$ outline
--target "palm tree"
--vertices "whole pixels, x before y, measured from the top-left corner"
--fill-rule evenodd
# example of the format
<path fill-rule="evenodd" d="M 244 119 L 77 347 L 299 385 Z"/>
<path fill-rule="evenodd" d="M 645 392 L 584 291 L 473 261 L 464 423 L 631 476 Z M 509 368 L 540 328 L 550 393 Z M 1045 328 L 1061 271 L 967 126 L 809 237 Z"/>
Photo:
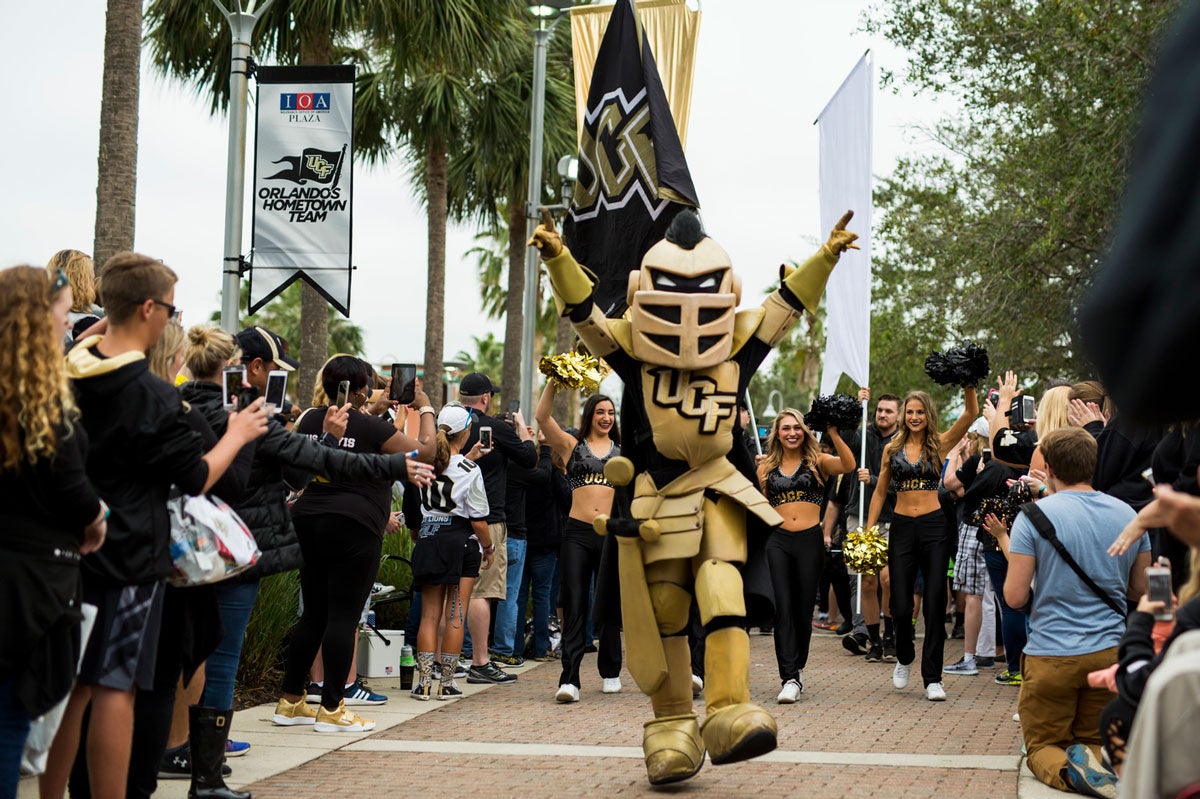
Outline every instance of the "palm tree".
<path fill-rule="evenodd" d="M 292 346 L 301 340 L 301 311 L 302 301 L 301 296 L 302 284 L 292 284 L 255 313 L 242 319 L 245 326 L 259 325 L 274 332 Z M 328 351 L 353 354 L 361 356 L 365 350 L 363 329 L 347 319 L 326 303 L 325 308 L 329 337 Z M 240 291 L 242 307 L 246 307 L 249 299 L 249 283 L 243 280 Z M 209 320 L 217 324 L 220 320 L 220 312 L 216 311 Z M 302 394 L 296 396 L 312 396 Z"/>
<path fill-rule="evenodd" d="M 94 235 L 93 257 L 97 265 L 102 265 L 115 253 L 133 249 L 135 224 L 135 204 L 142 8 L 141 0 L 108 0 L 107 4 L 97 184 L 97 204 Z"/>
<path fill-rule="evenodd" d="M 490 73 L 481 76 L 473 91 L 464 134 L 467 143 L 449 165 L 451 216 L 460 221 L 477 221 L 485 224 L 496 246 L 480 277 L 489 318 L 505 317 L 505 353 L 501 384 L 509 387 L 513 397 L 517 397 L 520 374 L 527 226 L 525 203 L 529 171 L 529 127 L 532 81 L 532 38 L 528 18 L 521 19 L 520 46 L 504 50 L 505 62 L 495 65 Z M 553 37 L 547 63 L 544 136 L 543 197 L 554 197 L 557 157 L 575 151 L 574 98 L 569 34 Z"/>
<path fill-rule="evenodd" d="M 488 83 L 521 43 L 524 4 L 517 0 L 391 0 L 394 15 L 409 24 L 388 29 L 385 36 L 375 36 L 374 45 L 390 54 L 390 74 L 394 81 L 391 92 L 394 128 L 419 181 L 419 192 L 427 207 L 427 327 L 424 374 L 441 375 L 444 371 L 445 276 L 445 232 L 452 205 L 470 202 L 464 191 L 452 196 L 449 175 L 452 163 L 471 143 L 465 134 L 478 101 L 477 90 Z M 441 380 L 427 380 L 432 402 L 441 403 Z"/>
<path fill-rule="evenodd" d="M 480 372 L 493 377 L 501 367 L 503 356 L 504 343 L 495 339 L 494 334 L 489 333 L 484 337 L 471 336 L 475 346 L 475 354 L 463 350 L 458 352 L 454 359 L 464 364 L 464 369 L 468 372 Z"/>
<path fill-rule="evenodd" d="M 379 76 L 372 71 L 369 55 L 358 46 L 365 27 L 386 30 L 399 21 L 388 12 L 394 4 L 357 0 L 276 0 L 256 25 L 251 49 L 258 58 L 284 64 L 319 65 L 351 61 L 357 64 L 354 144 L 357 154 L 375 158 L 389 146 L 385 134 L 386 111 L 379 88 Z M 214 3 L 203 0 L 150 0 L 146 14 L 153 62 L 158 71 L 192 85 L 198 92 L 209 96 L 214 114 L 227 106 L 231 49 L 229 28 Z M 304 284 L 301 303 L 299 396 L 310 396 L 316 371 L 329 354 L 328 304 L 314 289 Z"/>

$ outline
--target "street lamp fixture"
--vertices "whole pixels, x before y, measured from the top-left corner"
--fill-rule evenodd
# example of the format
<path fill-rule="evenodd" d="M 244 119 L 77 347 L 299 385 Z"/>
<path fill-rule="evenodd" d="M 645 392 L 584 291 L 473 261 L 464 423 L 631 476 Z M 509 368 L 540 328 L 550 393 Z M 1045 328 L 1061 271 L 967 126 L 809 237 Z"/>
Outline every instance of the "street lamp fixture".
<path fill-rule="evenodd" d="M 573 0 L 527 0 L 527 6 L 530 12 L 534 17 L 547 20 L 556 18 L 564 11 L 572 7 L 574 4 Z"/>
<path fill-rule="evenodd" d="M 771 390 L 768 395 L 768 400 L 767 407 L 763 410 L 764 419 L 772 419 L 778 416 L 779 411 L 775 408 L 775 398 L 778 397 L 779 405 L 781 409 L 783 405 L 783 394 L 778 390 Z"/>

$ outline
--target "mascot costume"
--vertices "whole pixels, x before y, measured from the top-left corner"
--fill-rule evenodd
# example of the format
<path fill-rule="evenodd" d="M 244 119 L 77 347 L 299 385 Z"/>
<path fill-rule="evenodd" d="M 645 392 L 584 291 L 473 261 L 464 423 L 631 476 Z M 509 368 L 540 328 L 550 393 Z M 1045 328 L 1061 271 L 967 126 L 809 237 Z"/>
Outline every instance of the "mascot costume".
<path fill-rule="evenodd" d="M 728 459 L 734 440 L 737 402 L 760 364 L 806 310 L 814 314 L 833 267 L 858 236 L 844 228 L 853 212 L 842 217 L 821 249 L 796 270 L 781 270 L 782 285 L 756 309 L 737 311 L 741 286 L 726 252 L 703 232 L 697 215 L 683 210 L 673 220 L 665 238 L 646 252 L 639 269 L 628 274 L 628 318 L 611 320 L 592 302 L 595 280 L 563 244 L 546 211 L 531 241 L 545 263 L 560 313 L 570 319 L 582 343 L 625 381 L 622 411 L 627 444 L 605 471 L 613 485 L 634 484 L 630 519 L 596 519 L 596 532 L 617 535 L 622 617 L 629 670 L 651 702 L 655 717 L 644 725 L 643 747 L 650 784 L 659 785 L 688 779 L 700 771 L 706 752 L 716 766 L 753 758 L 775 749 L 777 728 L 772 716 L 749 700 L 749 638 L 743 626 L 746 611 L 740 566 L 747 558 L 746 512 L 773 526 L 783 521 L 757 489 Z M 706 633 L 704 723 L 699 725 L 693 706 L 690 659 L 686 630 L 694 596 Z"/>

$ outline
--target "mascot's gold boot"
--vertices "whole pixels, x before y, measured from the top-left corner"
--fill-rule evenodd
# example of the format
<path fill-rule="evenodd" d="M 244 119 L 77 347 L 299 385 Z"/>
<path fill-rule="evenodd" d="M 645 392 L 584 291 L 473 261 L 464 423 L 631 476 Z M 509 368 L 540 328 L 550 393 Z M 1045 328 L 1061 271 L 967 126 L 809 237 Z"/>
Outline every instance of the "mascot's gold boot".
<path fill-rule="evenodd" d="M 675 636 L 662 639 L 669 670 L 667 680 L 650 696 L 656 718 L 644 724 L 643 748 L 649 781 L 653 785 L 662 785 L 685 780 L 695 775 L 702 767 L 705 755 L 705 747 L 695 713 L 692 708 L 690 653 L 686 636 Z"/>
<path fill-rule="evenodd" d="M 728 627 L 711 633 L 706 638 L 705 677 L 706 718 L 701 728 L 705 746 L 714 765 L 733 763 L 753 758 L 774 750 L 777 744 L 777 727 L 774 718 L 763 709 L 749 701 L 748 675 L 749 671 L 749 637 L 741 628 Z"/>

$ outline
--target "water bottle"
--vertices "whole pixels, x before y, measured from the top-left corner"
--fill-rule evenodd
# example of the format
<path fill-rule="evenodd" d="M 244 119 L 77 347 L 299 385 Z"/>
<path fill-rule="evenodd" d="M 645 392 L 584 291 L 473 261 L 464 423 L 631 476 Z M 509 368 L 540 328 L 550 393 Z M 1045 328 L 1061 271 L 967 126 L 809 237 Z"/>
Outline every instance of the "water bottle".
<path fill-rule="evenodd" d="M 406 644 L 401 648 L 400 665 L 400 669 L 401 689 L 412 689 L 415 666 L 416 665 L 413 653 L 413 649 L 410 645 Z"/>

